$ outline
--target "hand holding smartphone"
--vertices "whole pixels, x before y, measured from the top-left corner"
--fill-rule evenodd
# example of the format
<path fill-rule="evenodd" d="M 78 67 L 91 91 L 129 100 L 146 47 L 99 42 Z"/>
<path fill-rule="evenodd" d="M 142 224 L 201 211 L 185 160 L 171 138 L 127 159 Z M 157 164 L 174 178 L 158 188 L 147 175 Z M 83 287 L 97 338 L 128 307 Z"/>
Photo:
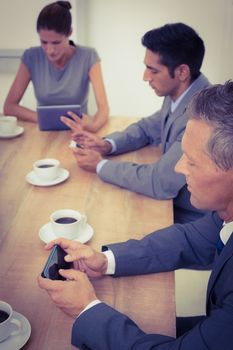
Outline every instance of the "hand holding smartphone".
<path fill-rule="evenodd" d="M 43 270 L 41 274 L 42 277 L 51 279 L 52 280 L 65 280 L 65 278 L 59 274 L 59 269 L 69 269 L 73 268 L 73 263 L 71 262 L 65 262 L 64 257 L 68 254 L 58 245 L 54 245 L 51 251 L 47 261 Z"/>

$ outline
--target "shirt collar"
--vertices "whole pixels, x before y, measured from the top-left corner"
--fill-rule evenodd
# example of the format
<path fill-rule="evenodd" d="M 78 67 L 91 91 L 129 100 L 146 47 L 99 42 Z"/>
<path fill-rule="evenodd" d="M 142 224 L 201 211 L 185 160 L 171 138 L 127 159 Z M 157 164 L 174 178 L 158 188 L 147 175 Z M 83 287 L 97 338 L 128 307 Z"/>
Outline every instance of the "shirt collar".
<path fill-rule="evenodd" d="M 182 93 L 184 94 L 181 94 L 175 102 L 173 100 L 171 103 L 171 112 L 173 113 L 180 103 L 181 101 L 190 89 L 192 87 L 193 83 Z"/>
<path fill-rule="evenodd" d="M 233 221 L 232 221 L 228 223 L 223 222 L 223 227 L 220 232 L 220 237 L 222 241 L 224 244 L 225 245 L 233 232 Z"/>

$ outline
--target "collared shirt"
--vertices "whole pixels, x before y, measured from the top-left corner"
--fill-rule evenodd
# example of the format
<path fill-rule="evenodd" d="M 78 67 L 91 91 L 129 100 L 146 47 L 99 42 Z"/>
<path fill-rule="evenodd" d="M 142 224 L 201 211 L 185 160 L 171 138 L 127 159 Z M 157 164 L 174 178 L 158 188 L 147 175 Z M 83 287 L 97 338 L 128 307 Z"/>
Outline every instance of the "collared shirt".
<path fill-rule="evenodd" d="M 172 101 L 171 106 L 171 112 L 173 113 L 180 103 L 181 101 L 187 93 L 191 88 L 193 84 L 193 83 L 182 93 L 184 94 L 182 94 L 178 97 L 176 101 Z"/>
<path fill-rule="evenodd" d="M 232 221 L 228 223 L 223 222 L 223 227 L 220 232 L 220 237 L 224 245 L 226 245 L 227 242 L 233 232 L 233 221 Z"/>

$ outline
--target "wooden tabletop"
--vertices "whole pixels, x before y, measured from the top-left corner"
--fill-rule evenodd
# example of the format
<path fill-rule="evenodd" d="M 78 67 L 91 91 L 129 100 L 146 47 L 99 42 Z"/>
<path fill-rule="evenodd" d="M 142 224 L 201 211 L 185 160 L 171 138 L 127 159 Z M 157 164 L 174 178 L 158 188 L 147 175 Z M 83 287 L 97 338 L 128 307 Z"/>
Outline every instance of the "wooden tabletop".
<path fill-rule="evenodd" d="M 94 174 L 83 171 L 77 166 L 71 151 L 68 146 L 70 139 L 70 131 L 52 132 L 40 132 L 35 124 L 19 122 L 24 128 L 24 132 L 21 136 L 10 139 L 0 139 L 0 299 L 9 302 L 14 310 L 24 315 L 30 322 L 32 330 L 28 343 L 24 346 L 24 350 L 64 350 L 75 349 L 70 345 L 71 329 L 73 320 L 54 306 L 46 292 L 40 289 L 37 284 L 37 277 L 41 272 L 49 253 L 44 250 L 44 244 L 38 236 L 40 229 L 44 224 L 49 222 L 49 216 L 53 211 L 63 208 L 69 208 L 79 210 L 87 215 L 88 222 L 94 230 L 94 234 L 88 244 L 99 250 L 102 244 L 123 241 L 132 238 L 139 239 L 148 233 L 172 224 L 172 201 L 158 201 L 142 196 L 103 182 Z M 143 276 L 113 278 L 109 276 L 93 281 L 98 298 L 130 316 L 145 332 L 155 332 L 175 336 L 175 310 L 174 273 L 160 273 Z M 46 187 L 34 186 L 26 182 L 25 177 L 32 169 L 33 162 L 42 158 L 55 158 L 60 160 L 61 166 L 70 172 L 69 178 L 64 182 L 54 186 Z M 115 157 L 115 159 L 143 163 L 152 162 L 160 156 L 159 149 L 149 146 L 138 151 Z M 99 135 L 104 135 L 115 130 L 121 130 L 137 119 L 133 118 L 114 117 L 104 128 Z"/>

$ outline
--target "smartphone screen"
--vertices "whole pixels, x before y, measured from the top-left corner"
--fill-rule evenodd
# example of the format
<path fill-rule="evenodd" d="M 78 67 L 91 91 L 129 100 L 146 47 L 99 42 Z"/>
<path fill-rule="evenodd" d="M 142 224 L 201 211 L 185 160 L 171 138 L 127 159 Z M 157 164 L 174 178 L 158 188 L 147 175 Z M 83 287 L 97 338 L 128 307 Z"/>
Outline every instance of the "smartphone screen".
<path fill-rule="evenodd" d="M 52 280 L 65 280 L 65 278 L 60 275 L 58 271 L 60 270 L 58 269 L 68 269 L 73 268 L 73 263 L 67 262 L 64 260 L 64 256 L 68 254 L 58 245 L 54 245 L 51 251 L 45 266 L 42 272 L 42 277 L 51 279 Z"/>

